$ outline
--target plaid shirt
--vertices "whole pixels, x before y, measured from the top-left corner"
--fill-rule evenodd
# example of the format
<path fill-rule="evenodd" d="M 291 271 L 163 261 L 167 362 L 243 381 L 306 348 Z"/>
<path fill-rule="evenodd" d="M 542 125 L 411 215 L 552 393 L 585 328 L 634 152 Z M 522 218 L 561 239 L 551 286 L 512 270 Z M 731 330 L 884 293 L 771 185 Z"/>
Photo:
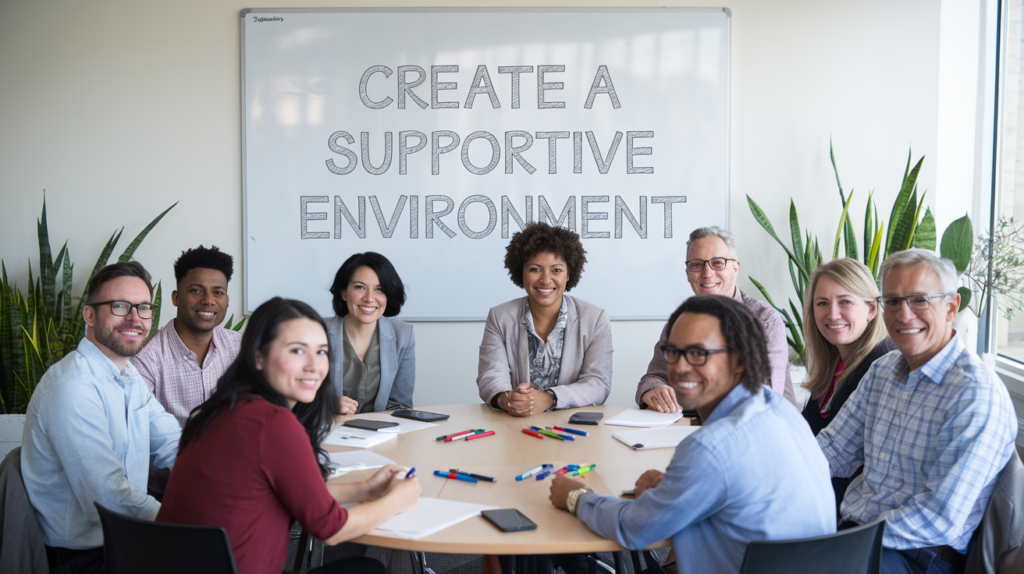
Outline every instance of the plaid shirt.
<path fill-rule="evenodd" d="M 864 473 L 853 480 L 846 493 L 841 508 L 842 518 L 863 524 L 884 515 L 886 523 L 883 545 L 896 550 L 948 545 L 964 554 L 1001 471 L 1010 458 L 1017 433 L 1017 423 L 1007 389 L 994 372 L 955 337 L 928 363 L 912 372 L 902 354 L 895 350 L 875 362 L 832 424 L 816 437 L 835 476 L 848 477 L 863 463 Z"/>
<path fill-rule="evenodd" d="M 174 416 L 183 427 L 192 409 L 203 403 L 212 393 L 220 377 L 234 361 L 240 351 L 241 333 L 219 327 L 212 330 L 213 337 L 202 367 L 198 367 L 198 355 L 186 347 L 174 329 L 172 320 L 155 335 L 132 361 L 151 392 L 170 414 Z"/>

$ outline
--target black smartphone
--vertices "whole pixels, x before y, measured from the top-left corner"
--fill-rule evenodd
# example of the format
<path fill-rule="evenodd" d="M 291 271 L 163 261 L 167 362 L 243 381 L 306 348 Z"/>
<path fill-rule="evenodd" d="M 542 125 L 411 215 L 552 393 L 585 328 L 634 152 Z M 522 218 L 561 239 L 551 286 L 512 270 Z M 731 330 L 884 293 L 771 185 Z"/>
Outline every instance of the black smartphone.
<path fill-rule="evenodd" d="M 481 512 L 482 516 L 503 532 L 513 532 L 537 529 L 537 525 L 528 518 L 517 509 L 497 509 L 495 510 L 485 510 Z"/>
<path fill-rule="evenodd" d="M 395 422 L 360 419 L 353 419 L 343 422 L 344 426 L 366 430 L 377 431 L 380 429 L 398 426 L 399 423 Z"/>
<path fill-rule="evenodd" d="M 569 420 L 569 424 L 597 425 L 599 420 L 603 417 L 603 413 L 593 412 L 577 412 L 572 415 Z"/>
<path fill-rule="evenodd" d="M 410 409 L 400 409 L 393 412 L 391 416 L 424 422 L 433 422 L 443 420 L 450 418 L 450 415 L 429 412 Z"/>

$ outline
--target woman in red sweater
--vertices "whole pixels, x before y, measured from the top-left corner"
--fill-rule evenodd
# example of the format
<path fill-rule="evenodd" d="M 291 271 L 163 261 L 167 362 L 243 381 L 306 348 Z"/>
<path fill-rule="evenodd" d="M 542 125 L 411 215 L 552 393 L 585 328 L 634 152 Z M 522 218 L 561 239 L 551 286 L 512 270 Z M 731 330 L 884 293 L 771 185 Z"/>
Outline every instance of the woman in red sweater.
<path fill-rule="evenodd" d="M 313 535 L 330 546 L 363 535 L 394 515 L 414 507 L 421 491 L 417 477 L 404 480 L 401 467 L 389 465 L 362 483 L 326 484 L 328 455 L 320 446 L 338 412 L 339 402 L 332 385 L 322 384 L 328 372 L 329 343 L 325 324 L 311 307 L 299 301 L 273 298 L 256 309 L 242 338 L 240 355 L 219 381 L 215 393 L 192 413 L 183 430 L 179 450 L 157 520 L 168 523 L 223 526 L 227 531 L 239 573 L 281 573 L 285 567 L 291 522 L 296 519 Z M 330 564 L 311 572 L 384 573 L 381 563 L 365 558 L 354 558 Z M 338 505 L 347 502 L 364 502 L 346 511 Z"/>

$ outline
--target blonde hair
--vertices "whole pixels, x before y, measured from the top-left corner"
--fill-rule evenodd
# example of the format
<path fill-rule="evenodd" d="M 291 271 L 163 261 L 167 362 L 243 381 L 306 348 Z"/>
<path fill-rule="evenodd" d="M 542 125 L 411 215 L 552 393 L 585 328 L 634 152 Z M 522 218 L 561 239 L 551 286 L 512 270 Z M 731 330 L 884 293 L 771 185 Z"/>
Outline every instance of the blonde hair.
<path fill-rule="evenodd" d="M 803 329 L 805 341 L 805 355 L 809 379 L 803 386 L 811 392 L 811 400 L 820 400 L 830 389 L 840 357 L 839 350 L 820 333 L 814 315 L 814 295 L 819 279 L 824 276 L 828 276 L 853 295 L 873 303 L 879 292 L 873 276 L 865 265 L 853 258 L 840 258 L 817 267 L 811 277 L 805 296 Z M 837 391 L 844 384 L 848 377 L 883 338 L 887 337 L 880 310 L 876 307 L 876 315 L 869 322 L 864 332 L 852 346 L 852 351 L 836 386 Z"/>

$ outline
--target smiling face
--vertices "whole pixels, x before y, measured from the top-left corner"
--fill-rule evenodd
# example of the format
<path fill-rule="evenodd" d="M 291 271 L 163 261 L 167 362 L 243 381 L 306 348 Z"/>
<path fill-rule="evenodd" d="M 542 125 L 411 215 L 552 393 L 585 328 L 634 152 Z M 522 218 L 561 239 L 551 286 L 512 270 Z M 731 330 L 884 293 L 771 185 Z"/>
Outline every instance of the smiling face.
<path fill-rule="evenodd" d="M 669 384 L 676 392 L 677 400 L 684 410 L 697 410 L 704 420 L 733 388 L 739 384 L 744 369 L 739 358 L 733 352 L 709 354 L 703 366 L 691 366 L 682 355 L 675 364 L 667 364 Z M 673 325 L 668 341 L 670 345 L 681 350 L 697 347 L 709 350 L 726 348 L 726 341 L 721 332 L 719 319 L 707 314 L 682 313 Z"/>
<path fill-rule="evenodd" d="M 825 339 L 838 348 L 841 356 L 845 356 L 845 351 L 858 341 L 877 314 L 877 304 L 874 300 L 869 302 L 853 294 L 829 275 L 821 275 L 817 281 L 813 297 L 814 318 L 819 331 Z"/>
<path fill-rule="evenodd" d="M 223 322 L 229 302 L 227 291 L 227 279 L 222 271 L 208 268 L 192 268 L 178 284 L 178 289 L 172 292 L 172 302 L 177 308 L 176 325 L 195 333 L 208 333 Z"/>
<path fill-rule="evenodd" d="M 387 298 L 380 283 L 377 273 L 369 267 L 363 266 L 355 270 L 346 289 L 342 294 L 342 299 L 346 302 L 348 312 L 346 316 L 365 324 L 373 324 L 383 315 L 387 304 Z"/>
<path fill-rule="evenodd" d="M 895 345 L 903 355 L 912 369 L 921 367 L 937 354 L 953 337 L 953 323 L 960 301 L 959 295 L 928 300 L 928 308 L 921 310 L 911 309 L 906 301 L 902 302 L 898 311 L 884 311 L 883 318 L 887 330 Z M 938 294 L 944 292 L 940 278 L 929 265 L 914 265 L 893 268 L 885 277 L 882 290 L 882 297 L 901 297 L 914 294 Z"/>
<path fill-rule="evenodd" d="M 87 337 L 92 342 L 123 370 L 128 358 L 136 355 L 144 345 L 152 326 L 152 319 L 139 319 L 137 308 L 133 308 L 128 316 L 116 316 L 111 313 L 110 305 L 84 306 L 82 315 L 88 326 Z M 147 303 L 151 301 L 149 288 L 143 280 L 137 277 L 118 277 L 105 283 L 94 297 L 94 301 L 126 301 L 132 304 Z"/>
<path fill-rule="evenodd" d="M 296 402 L 309 403 L 313 401 L 328 372 L 328 343 L 327 334 L 319 323 L 307 318 L 298 318 L 281 323 L 278 327 L 277 335 L 268 348 L 265 355 L 261 352 L 256 353 L 256 368 L 261 371 L 268 384 L 286 399 L 290 407 L 294 407 Z"/>
<path fill-rule="evenodd" d="M 739 269 L 739 261 L 727 261 L 725 268 L 721 271 L 712 270 L 709 263 L 705 263 L 700 273 L 692 273 L 687 270 L 687 278 L 695 295 L 719 295 L 730 297 L 734 295 L 736 281 Z M 694 260 L 710 260 L 714 258 L 734 259 L 734 255 L 725 241 L 716 236 L 710 236 L 693 241 L 687 249 L 687 261 Z"/>
<path fill-rule="evenodd" d="M 568 276 L 568 267 L 565 261 L 558 255 L 548 252 L 542 252 L 530 257 L 524 265 L 523 272 L 523 286 L 528 298 L 531 310 L 535 312 L 543 308 L 549 308 L 553 306 L 557 310 L 561 305 L 566 283 Z"/>

